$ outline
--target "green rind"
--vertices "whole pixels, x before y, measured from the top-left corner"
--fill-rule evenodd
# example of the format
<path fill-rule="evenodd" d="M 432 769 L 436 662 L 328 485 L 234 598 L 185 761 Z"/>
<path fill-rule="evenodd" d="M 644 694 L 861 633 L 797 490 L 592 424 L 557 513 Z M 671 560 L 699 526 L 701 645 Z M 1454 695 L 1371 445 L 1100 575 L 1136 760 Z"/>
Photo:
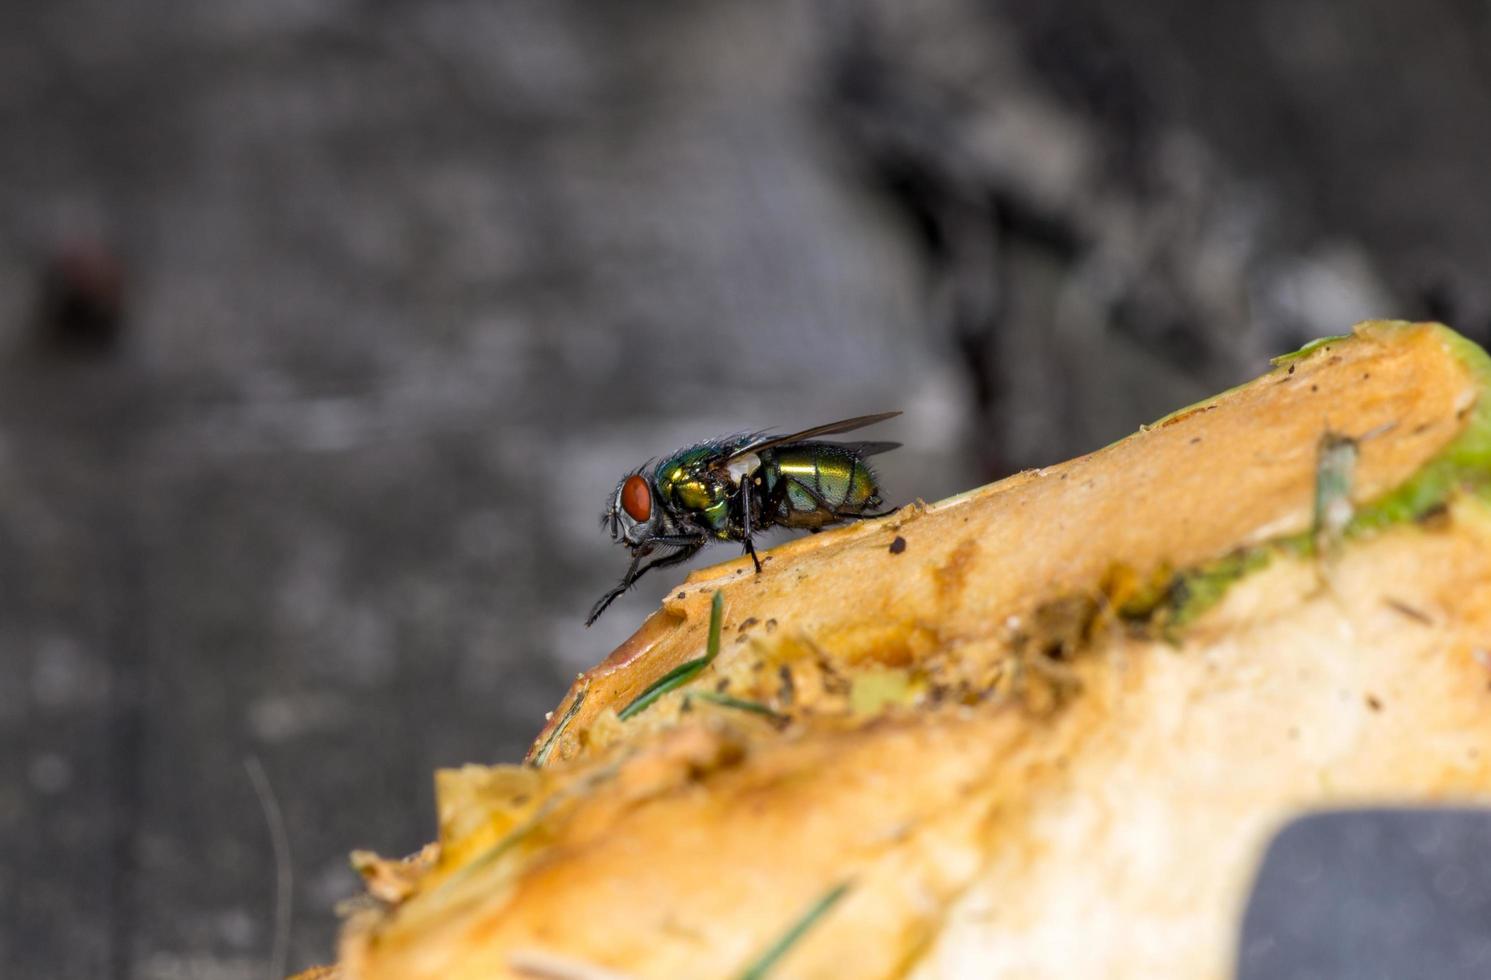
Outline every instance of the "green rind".
<path fill-rule="evenodd" d="M 1456 490 L 1463 489 L 1491 503 L 1491 396 L 1491 355 L 1474 343 L 1444 325 L 1431 325 L 1450 355 L 1468 369 L 1478 394 L 1463 431 L 1402 485 L 1358 509 L 1343 533 L 1350 538 L 1421 517 L 1445 503 Z M 1275 554 L 1289 553 L 1307 558 L 1315 553 L 1315 537 L 1308 532 L 1275 539 L 1238 552 L 1177 575 L 1171 588 L 1168 613 L 1164 617 L 1165 635 L 1172 636 L 1220 602 L 1233 583 L 1268 565 Z M 1334 335 L 1312 341 L 1296 351 L 1273 359 L 1275 366 L 1295 362 L 1351 338 Z M 1397 321 L 1373 324 L 1368 330 L 1374 332 L 1410 329 L 1420 325 Z M 1193 410 L 1194 405 L 1165 418 Z"/>
<path fill-rule="evenodd" d="M 1344 335 L 1334 335 L 1313 339 L 1294 351 L 1274 357 L 1269 362 L 1276 367 L 1301 360 L 1332 343 L 1350 340 L 1354 334 L 1346 334 Z"/>
<path fill-rule="evenodd" d="M 1435 324 L 1433 328 L 1450 354 L 1466 368 L 1475 383 L 1477 397 L 1463 430 L 1452 442 L 1422 467 L 1404 484 L 1359 509 L 1345 533 L 1350 535 L 1373 530 L 1420 517 L 1446 502 L 1455 489 L 1465 489 L 1486 500 L 1491 500 L 1491 396 L 1491 357 L 1478 345 L 1446 327 Z"/>
<path fill-rule="evenodd" d="M 1164 624 L 1167 635 L 1183 628 L 1221 601 L 1231 586 L 1248 575 L 1267 566 L 1273 558 L 1274 549 L 1266 544 L 1234 552 L 1222 558 L 1177 575 L 1171 589 L 1170 610 Z"/>

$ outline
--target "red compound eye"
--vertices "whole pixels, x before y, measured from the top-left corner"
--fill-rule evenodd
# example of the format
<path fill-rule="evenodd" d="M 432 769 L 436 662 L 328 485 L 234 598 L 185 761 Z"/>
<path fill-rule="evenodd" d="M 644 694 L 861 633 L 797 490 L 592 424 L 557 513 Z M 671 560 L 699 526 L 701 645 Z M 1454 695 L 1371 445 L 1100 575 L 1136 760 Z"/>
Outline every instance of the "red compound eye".
<path fill-rule="evenodd" d="M 632 475 L 624 483 L 621 493 L 621 505 L 625 512 L 636 522 L 643 523 L 649 519 L 652 504 L 650 491 L 645 480 L 639 475 Z"/>

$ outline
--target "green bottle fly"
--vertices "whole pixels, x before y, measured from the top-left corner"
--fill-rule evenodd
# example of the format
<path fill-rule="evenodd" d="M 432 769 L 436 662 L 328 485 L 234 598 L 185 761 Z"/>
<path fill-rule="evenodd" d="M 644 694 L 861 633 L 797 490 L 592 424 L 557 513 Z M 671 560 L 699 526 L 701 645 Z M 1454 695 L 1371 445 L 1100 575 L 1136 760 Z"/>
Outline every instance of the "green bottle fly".
<path fill-rule="evenodd" d="M 646 571 L 686 561 L 712 540 L 740 541 L 760 572 L 752 535 L 776 526 L 813 531 L 847 521 L 884 516 L 877 479 L 865 458 L 898 447 L 894 442 L 825 443 L 813 437 L 848 432 L 901 414 L 888 412 L 840 421 L 784 436 L 754 434 L 712 441 L 678 451 L 653 467 L 636 470 L 620 481 L 602 518 L 615 540 L 632 550 L 632 562 L 622 581 L 595 604 L 586 622 L 587 627 Z"/>

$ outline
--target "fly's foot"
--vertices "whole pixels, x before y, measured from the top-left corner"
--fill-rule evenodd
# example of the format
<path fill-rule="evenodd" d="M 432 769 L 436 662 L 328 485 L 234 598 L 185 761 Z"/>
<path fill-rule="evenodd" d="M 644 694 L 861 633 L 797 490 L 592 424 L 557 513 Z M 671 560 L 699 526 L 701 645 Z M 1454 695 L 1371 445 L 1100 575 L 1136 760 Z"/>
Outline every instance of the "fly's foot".
<path fill-rule="evenodd" d="M 745 544 L 745 552 L 749 555 L 753 562 L 756 575 L 760 574 L 763 568 L 762 563 L 755 550 L 753 541 L 747 537 Z"/>

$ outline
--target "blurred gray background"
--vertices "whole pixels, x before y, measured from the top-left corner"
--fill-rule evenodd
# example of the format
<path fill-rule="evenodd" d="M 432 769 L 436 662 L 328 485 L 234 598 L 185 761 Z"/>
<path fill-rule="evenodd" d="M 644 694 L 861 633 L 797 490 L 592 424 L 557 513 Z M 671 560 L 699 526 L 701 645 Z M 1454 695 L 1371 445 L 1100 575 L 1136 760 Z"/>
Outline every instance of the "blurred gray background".
<path fill-rule="evenodd" d="M 1175 407 L 1263 370 L 1268 356 L 1367 316 L 1441 316 L 1484 343 L 1491 318 L 1485 271 L 1491 248 L 1491 8 L 1458 0 L 1037 2 L 787 0 L 593 3 L 474 0 L 13 0 L 0 8 L 0 875 L 0 972 L 7 976 L 260 978 L 273 965 L 276 871 L 270 831 L 249 767 L 260 766 L 281 808 L 294 874 L 287 968 L 332 958 L 336 903 L 357 891 L 347 851 L 411 852 L 432 836 L 431 770 L 468 761 L 516 761 L 571 679 L 630 633 L 682 570 L 652 576 L 587 631 L 582 617 L 627 561 L 595 525 L 607 495 L 628 467 L 692 441 L 741 429 L 798 427 L 894 407 L 907 414 L 871 435 L 907 443 L 881 464 L 889 499 L 932 498 L 1096 447 Z"/>

